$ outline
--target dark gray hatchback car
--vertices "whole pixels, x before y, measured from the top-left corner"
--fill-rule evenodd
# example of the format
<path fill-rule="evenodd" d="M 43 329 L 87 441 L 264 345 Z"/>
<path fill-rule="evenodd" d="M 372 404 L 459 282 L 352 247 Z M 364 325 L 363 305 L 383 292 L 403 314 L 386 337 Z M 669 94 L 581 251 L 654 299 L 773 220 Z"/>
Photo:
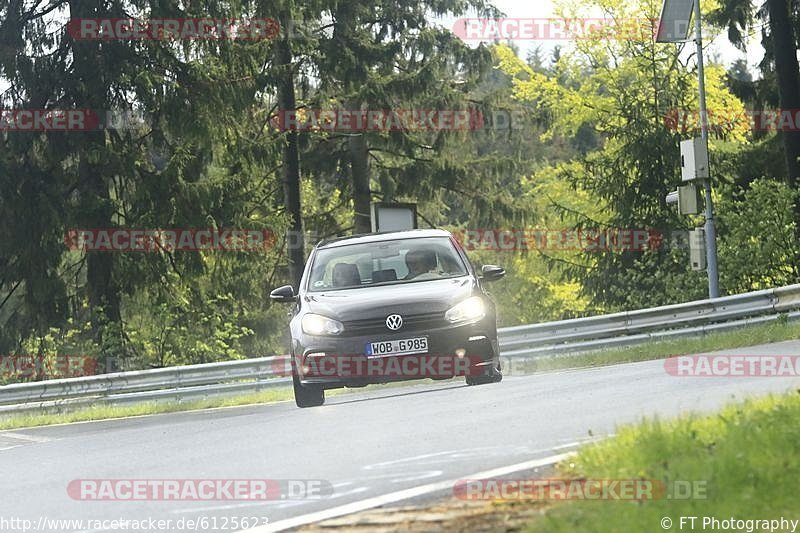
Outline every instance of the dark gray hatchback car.
<path fill-rule="evenodd" d="M 426 378 L 445 379 L 463 375 L 470 386 L 502 380 L 498 349 L 495 305 L 484 285 L 506 275 L 502 267 L 485 265 L 477 274 L 462 247 L 449 232 L 441 230 L 415 230 L 411 231 L 373 234 L 322 241 L 311 251 L 298 291 L 289 285 L 275 289 L 270 296 L 273 300 L 294 304 L 290 323 L 292 370 L 295 399 L 299 407 L 319 406 L 324 403 L 326 389 Z"/>

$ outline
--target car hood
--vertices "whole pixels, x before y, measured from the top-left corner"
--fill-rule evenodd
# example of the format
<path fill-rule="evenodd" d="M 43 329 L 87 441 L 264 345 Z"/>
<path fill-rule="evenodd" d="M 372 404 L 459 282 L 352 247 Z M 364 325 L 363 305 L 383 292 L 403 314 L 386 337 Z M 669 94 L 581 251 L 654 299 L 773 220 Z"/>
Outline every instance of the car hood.
<path fill-rule="evenodd" d="M 306 311 L 317 313 L 342 321 L 361 320 L 384 317 L 388 314 L 397 313 L 404 315 L 426 314 L 444 312 L 457 303 L 476 293 L 476 282 L 471 276 L 457 278 L 414 282 L 365 288 L 309 293 L 305 294 L 303 305 Z"/>

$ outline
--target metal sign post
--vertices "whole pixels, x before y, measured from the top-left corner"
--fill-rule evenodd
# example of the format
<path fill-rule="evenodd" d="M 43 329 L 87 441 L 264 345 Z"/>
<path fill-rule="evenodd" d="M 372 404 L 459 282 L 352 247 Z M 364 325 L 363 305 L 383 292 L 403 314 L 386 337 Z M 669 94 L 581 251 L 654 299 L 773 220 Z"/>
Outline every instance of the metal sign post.
<path fill-rule="evenodd" d="M 714 298 L 719 297 L 719 281 L 717 260 L 716 231 L 714 217 L 711 182 L 710 175 L 704 182 L 705 198 L 705 236 L 709 297 Z M 704 63 L 702 41 L 702 32 L 700 0 L 694 0 L 695 29 L 695 39 L 697 50 L 699 98 L 702 139 L 707 151 L 708 147 L 708 113 L 707 109 L 704 73 Z"/>
<path fill-rule="evenodd" d="M 697 49 L 697 57 L 701 135 L 702 150 L 706 155 L 708 151 L 708 116 L 705 87 L 701 12 L 699 0 L 665 0 L 663 7 L 656 41 L 674 43 L 687 41 L 689 26 L 688 22 L 694 11 L 695 33 L 694 39 Z M 710 173 L 703 175 L 695 175 L 695 179 L 699 179 L 703 184 L 705 200 L 705 225 L 704 229 L 709 298 L 719 298 L 719 280 L 717 258 L 716 235 Z M 699 152 L 693 148 L 692 153 Z M 691 166 L 696 167 L 694 160 Z"/>

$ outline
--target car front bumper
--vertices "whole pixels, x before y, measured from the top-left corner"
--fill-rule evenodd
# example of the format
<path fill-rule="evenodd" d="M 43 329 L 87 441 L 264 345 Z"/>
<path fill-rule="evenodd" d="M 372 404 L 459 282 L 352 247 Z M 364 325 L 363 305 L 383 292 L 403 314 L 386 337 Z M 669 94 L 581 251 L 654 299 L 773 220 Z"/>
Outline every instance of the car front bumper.
<path fill-rule="evenodd" d="M 301 383 L 305 385 L 321 385 L 325 388 L 352 387 L 417 379 L 447 379 L 460 375 L 481 373 L 498 359 L 496 329 L 493 315 L 475 322 L 414 331 L 398 332 L 379 331 L 352 336 L 312 336 L 299 332 L 293 343 L 294 361 Z M 366 346 L 370 343 L 414 338 L 427 337 L 429 350 L 424 354 L 366 356 Z"/>

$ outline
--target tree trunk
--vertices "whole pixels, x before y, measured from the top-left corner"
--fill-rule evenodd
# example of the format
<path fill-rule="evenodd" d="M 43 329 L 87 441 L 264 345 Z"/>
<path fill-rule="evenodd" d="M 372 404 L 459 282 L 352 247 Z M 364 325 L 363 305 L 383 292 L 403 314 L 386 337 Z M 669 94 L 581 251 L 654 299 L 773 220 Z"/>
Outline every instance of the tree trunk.
<path fill-rule="evenodd" d="M 286 236 L 290 278 L 293 286 L 299 288 L 305 262 L 304 241 L 300 192 L 300 168 L 298 138 L 297 131 L 287 130 L 285 134 L 285 142 L 283 148 L 283 158 L 282 179 L 285 209 L 290 218 L 290 222 Z M 296 103 L 291 45 L 287 38 L 276 41 L 276 52 L 277 66 L 280 72 L 278 86 L 279 112 L 287 113 L 292 112 L 296 109 Z"/>
<path fill-rule="evenodd" d="M 359 234 L 371 232 L 370 202 L 371 204 L 370 177 L 367 145 L 364 133 L 349 137 L 348 144 L 352 176 L 354 215 L 354 233 Z"/>
<path fill-rule="evenodd" d="M 769 12 L 770 25 L 773 41 L 781 111 L 795 113 L 800 107 L 800 69 L 797 58 L 797 43 L 791 23 L 790 13 L 787 0 L 768 0 L 767 4 Z M 787 169 L 787 182 L 792 189 L 797 189 L 800 178 L 800 130 L 796 127 L 782 133 Z M 795 220 L 798 227 L 798 235 L 800 239 L 800 200 L 795 205 Z"/>
<path fill-rule="evenodd" d="M 87 229 L 103 229 L 111 227 L 114 210 L 107 183 L 102 157 L 106 150 L 104 130 L 81 133 L 77 147 L 79 152 L 78 183 L 82 205 L 82 221 Z M 96 328 L 110 323 L 114 329 L 118 327 L 121 320 L 119 292 L 114 277 L 114 253 L 97 253 L 89 252 L 87 258 L 87 281 L 89 302 Z M 107 108 L 107 93 L 102 68 L 98 66 L 96 42 L 75 40 L 72 44 L 74 72 L 79 90 L 74 94 L 76 107 L 91 109 L 100 114 Z M 97 9 L 91 2 L 71 0 L 69 5 L 71 18 L 89 18 L 98 16 Z M 104 330 L 98 329 L 101 336 Z"/>
<path fill-rule="evenodd" d="M 347 143 L 347 148 L 351 174 L 352 195 L 354 214 L 354 234 L 371 233 L 370 205 L 371 201 L 369 155 L 365 131 L 361 132 L 350 132 Z M 336 22 L 334 29 L 334 40 L 339 42 L 343 50 L 351 47 L 349 40 L 355 34 L 358 21 L 358 2 L 342 2 L 337 5 L 334 18 Z M 366 84 L 366 74 L 360 69 L 352 69 L 344 72 L 343 81 L 344 91 L 347 96 L 346 107 L 350 110 L 357 110 L 362 107 L 362 103 L 356 93 Z"/>

